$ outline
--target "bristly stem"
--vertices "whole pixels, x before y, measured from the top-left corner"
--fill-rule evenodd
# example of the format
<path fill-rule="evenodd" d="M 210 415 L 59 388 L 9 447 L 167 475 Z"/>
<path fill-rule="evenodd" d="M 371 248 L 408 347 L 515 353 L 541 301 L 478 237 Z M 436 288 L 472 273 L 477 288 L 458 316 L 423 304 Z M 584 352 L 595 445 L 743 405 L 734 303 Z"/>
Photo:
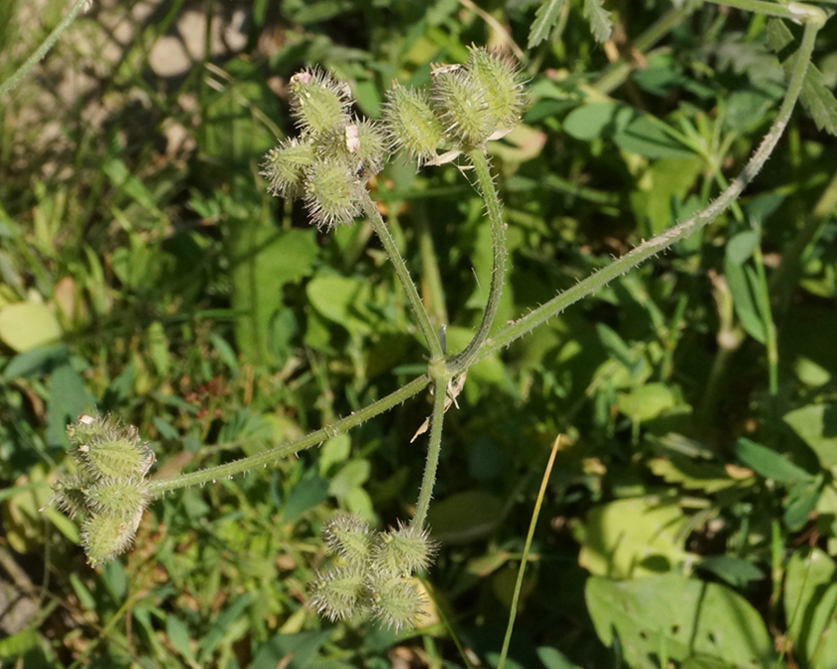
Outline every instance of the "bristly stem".
<path fill-rule="evenodd" d="M 444 356 L 439 339 L 432 325 L 427 311 L 421 299 L 404 261 L 376 205 L 369 196 L 365 195 L 362 202 L 364 212 L 381 242 L 392 264 L 406 294 L 423 335 L 431 354 L 431 359 L 442 360 Z"/>
<path fill-rule="evenodd" d="M 412 523 L 416 528 L 424 528 L 435 482 L 439 459 L 447 388 L 448 376 L 444 375 L 436 378 L 434 386 L 434 402 L 431 418 L 430 437 L 425 467 L 415 514 Z"/>
<path fill-rule="evenodd" d="M 488 299 L 478 330 L 471 341 L 464 350 L 450 359 L 448 365 L 449 372 L 454 375 L 466 369 L 471 363 L 488 336 L 499 306 L 505 278 L 505 267 L 507 254 L 501 204 L 491 175 L 489 162 L 484 151 L 480 149 L 474 149 L 467 154 L 474 168 L 477 187 L 485 202 L 491 229 L 493 252 L 493 266 Z"/>
<path fill-rule="evenodd" d="M 16 72 L 0 85 L 0 101 L 2 101 L 5 95 L 14 89 L 37 63 L 42 60 L 54 45 L 62 34 L 72 23 L 83 10 L 89 0 L 77 0 L 69 12 L 34 53 L 18 68 Z"/>
<path fill-rule="evenodd" d="M 365 422 L 374 417 L 392 408 L 422 391 L 430 382 L 428 375 L 422 375 L 393 393 L 354 413 L 304 437 L 275 447 L 263 452 L 237 461 L 175 477 L 149 481 L 148 492 L 154 497 L 160 497 L 166 492 L 185 487 L 213 482 L 219 479 L 232 477 L 258 467 L 271 465 L 281 459 L 322 442 Z"/>
<path fill-rule="evenodd" d="M 471 362 L 478 362 L 511 343 L 581 299 L 660 252 L 666 250 L 678 241 L 687 237 L 712 221 L 729 207 L 758 173 L 774 150 L 789 120 L 801 91 L 817 33 L 824 23 L 825 15 L 819 8 L 806 7 L 810 12 L 805 15 L 805 30 L 786 94 L 775 120 L 762 142 L 740 174 L 723 192 L 718 199 L 696 215 L 638 246 L 632 251 L 563 292 L 522 318 L 494 335 L 477 353 Z"/>

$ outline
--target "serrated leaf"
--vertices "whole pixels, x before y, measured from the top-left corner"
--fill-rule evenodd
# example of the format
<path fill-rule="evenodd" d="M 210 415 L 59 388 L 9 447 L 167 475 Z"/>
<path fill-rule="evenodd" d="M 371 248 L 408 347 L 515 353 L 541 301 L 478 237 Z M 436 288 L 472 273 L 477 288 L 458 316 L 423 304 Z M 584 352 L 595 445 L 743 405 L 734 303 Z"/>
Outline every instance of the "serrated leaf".
<path fill-rule="evenodd" d="M 813 119 L 819 130 L 824 130 L 837 137 L 837 100 L 826 85 L 822 72 L 812 62 L 807 69 L 800 97 L 800 101 Z M 767 44 L 770 49 L 779 54 L 793 39 L 792 33 L 781 20 L 774 19 L 768 22 L 767 31 Z M 786 80 L 790 78 L 798 53 L 798 49 L 780 61 L 785 72 Z"/>
<path fill-rule="evenodd" d="M 612 29 L 611 12 L 604 9 L 602 0 L 584 0 L 584 6 L 583 13 L 585 17 L 590 23 L 591 32 L 599 42 L 604 42 L 610 39 Z"/>
<path fill-rule="evenodd" d="M 527 48 L 531 49 L 547 38 L 552 28 L 557 21 L 559 12 L 567 0 L 544 0 L 537 11 L 535 20 L 531 26 Z"/>

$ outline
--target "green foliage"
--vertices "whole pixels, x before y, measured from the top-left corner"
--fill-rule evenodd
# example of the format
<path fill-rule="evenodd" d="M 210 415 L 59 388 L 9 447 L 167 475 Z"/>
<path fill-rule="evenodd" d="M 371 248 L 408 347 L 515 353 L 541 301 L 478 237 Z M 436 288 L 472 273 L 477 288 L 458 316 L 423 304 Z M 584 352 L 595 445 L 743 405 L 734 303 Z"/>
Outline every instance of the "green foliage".
<path fill-rule="evenodd" d="M 0 172 L 0 600 L 18 604 L 0 617 L 0 663 L 5 666 L 382 667 L 398 661 L 417 666 L 496 666 L 540 475 L 557 433 L 563 437 L 529 555 L 507 667 L 826 668 L 833 666 L 837 502 L 834 413 L 837 392 L 837 257 L 834 252 L 837 157 L 819 128 L 834 134 L 834 21 L 823 27 L 801 94 L 807 113 L 795 114 L 768 164 L 734 207 L 693 236 L 597 290 L 519 340 L 499 340 L 506 328 L 595 271 L 711 204 L 754 152 L 775 115 L 799 49 L 797 26 L 709 3 L 531 2 L 457 2 L 254 1 L 192 8 L 179 1 L 147 17 L 131 3 L 100 3 L 76 20 L 35 72 L 3 99 Z M 427 371 L 427 354 L 405 290 L 367 222 L 316 230 L 304 206 L 313 163 L 325 159 L 361 184 L 385 223 L 450 353 L 466 349 L 481 321 L 494 271 L 493 239 L 466 147 L 446 136 L 437 91 L 442 82 L 480 86 L 472 101 L 494 117 L 468 139 L 485 141 L 522 114 L 516 130 L 486 145 L 506 227 L 507 280 L 487 342 L 510 341 L 470 368 L 463 386 L 450 386 L 438 475 L 426 525 L 440 544 L 432 569 L 415 534 L 396 544 L 415 508 L 429 435 L 417 436 L 435 398 L 421 394 L 350 430 L 320 432 L 321 449 L 275 459 L 245 475 L 167 493 L 136 514 L 148 490 L 115 483 L 126 463 L 136 475 L 149 462 L 126 441 L 109 450 L 69 448 L 64 426 L 97 409 L 136 426 L 158 461 L 149 487 L 182 473 L 231 464 L 354 415 Z M 0 2 L 0 73 L 11 74 L 68 12 L 68 3 L 53 0 L 35 17 L 25 2 Z M 518 68 L 463 80 L 487 53 L 508 55 L 528 43 Z M 307 603 L 319 577 L 321 602 L 344 614 L 324 622 Z M 485 78 L 512 76 L 512 98 L 487 94 Z M 357 517 L 354 535 L 328 534 L 336 512 Z M 81 542 L 101 556 L 128 547 L 115 561 L 90 569 Z M 335 206 L 330 185 L 308 194 L 309 208 Z M 227 42 L 241 51 L 204 55 L 194 44 Z M 177 74 L 164 73 L 182 41 L 190 54 Z M 422 165 L 381 163 L 389 148 Z M 67 514 L 48 505 L 58 477 Z M 345 603 L 355 596 L 366 605 L 366 618 Z M 78 526 L 67 517 L 74 511 L 91 516 Z M 518 82 L 529 81 L 525 110 Z"/>

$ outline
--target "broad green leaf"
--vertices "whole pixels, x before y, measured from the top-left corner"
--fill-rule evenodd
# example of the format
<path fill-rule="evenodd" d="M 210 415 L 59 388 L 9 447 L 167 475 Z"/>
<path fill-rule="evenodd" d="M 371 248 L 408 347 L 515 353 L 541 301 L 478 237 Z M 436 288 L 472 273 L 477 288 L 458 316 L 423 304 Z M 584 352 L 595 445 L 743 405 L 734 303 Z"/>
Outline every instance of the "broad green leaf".
<path fill-rule="evenodd" d="M 739 438 L 735 446 L 735 453 L 741 461 L 761 475 L 765 477 L 787 485 L 793 484 L 797 482 L 807 482 L 813 480 L 813 476 L 803 469 L 792 463 L 788 458 L 773 450 L 745 438 Z"/>
<path fill-rule="evenodd" d="M 324 631 L 317 631 L 303 632 L 295 635 L 283 634 L 277 634 L 259 647 L 251 664 L 249 665 L 250 669 L 275 669 L 280 666 L 290 669 L 304 669 L 315 666 L 314 661 L 318 650 L 332 632 L 329 628 Z"/>
<path fill-rule="evenodd" d="M 650 233 L 658 234 L 670 228 L 680 220 L 687 218 L 689 214 L 684 211 L 675 211 L 675 206 L 683 202 L 703 171 L 703 161 L 695 155 L 691 158 L 661 159 L 654 162 L 637 183 L 637 189 L 630 195 L 630 202 L 639 221 L 650 220 Z"/>
<path fill-rule="evenodd" d="M 65 344 L 54 345 L 44 346 L 20 353 L 12 359 L 3 371 L 3 377 L 9 379 L 27 376 L 33 374 L 44 374 L 52 367 L 58 366 L 67 360 L 69 353 L 69 347 Z"/>
<path fill-rule="evenodd" d="M 727 555 L 707 557 L 696 565 L 697 569 L 710 572 L 721 578 L 734 587 L 743 587 L 754 581 L 764 579 L 765 575 L 762 571 L 750 562 L 744 559 Z"/>
<path fill-rule="evenodd" d="M 823 468 L 830 469 L 837 467 L 837 404 L 812 404 L 786 413 L 783 419 L 796 433 L 817 455 Z"/>
<path fill-rule="evenodd" d="M 500 499 L 486 492 L 476 490 L 458 493 L 438 502 L 431 504 L 428 516 L 428 523 L 434 539 L 446 543 L 467 543 L 483 537 L 492 532 L 502 519 L 503 505 Z"/>
<path fill-rule="evenodd" d="M 53 342 L 61 337 L 62 331 L 56 318 L 46 305 L 24 302 L 18 302 L 6 306 L 0 309 L 0 340 L 16 352 L 22 352 L 31 350 Z"/>
<path fill-rule="evenodd" d="M 837 605 L 837 565 L 828 555 L 818 548 L 814 548 L 809 551 L 796 551 L 787 563 L 784 598 L 785 617 L 788 622 L 788 635 L 793 643 L 794 658 L 800 665 L 816 669 L 833 669 L 837 651 L 837 621 L 833 614 Z"/>
<path fill-rule="evenodd" d="M 558 650 L 551 647 L 544 646 L 537 649 L 538 656 L 546 669 L 581 669 L 577 665 L 571 662 Z"/>
<path fill-rule="evenodd" d="M 623 414 L 639 422 L 644 422 L 652 420 L 676 406 L 676 398 L 673 392 L 663 383 L 650 383 L 628 392 L 617 392 L 617 406 Z"/>
<path fill-rule="evenodd" d="M 635 112 L 630 107 L 608 102 L 585 105 L 577 108 L 568 114 L 563 123 L 563 130 L 571 136 L 582 141 L 587 141 L 598 138 L 609 137 L 626 126 L 634 116 Z"/>
<path fill-rule="evenodd" d="M 353 334 L 365 335 L 370 333 L 379 319 L 368 309 L 373 301 L 373 289 L 369 282 L 354 278 L 333 275 L 331 276 L 317 276 L 307 284 L 306 292 L 312 306 L 323 316 L 333 322 L 341 325 Z"/>
<path fill-rule="evenodd" d="M 645 499 L 637 498 L 616 501 L 596 507 L 588 514 L 585 524 L 585 534 L 578 562 L 593 574 L 621 578 L 635 577 L 668 571 L 681 564 L 689 555 L 684 549 L 685 537 L 681 535 L 681 529 L 687 519 L 677 504 L 656 505 Z"/>
<path fill-rule="evenodd" d="M 612 22 L 610 17 L 611 13 L 603 8 L 603 0 L 584 0 L 584 7 L 583 12 L 585 17 L 590 23 L 591 31 L 597 41 L 602 42 L 609 40 L 612 30 Z"/>
<path fill-rule="evenodd" d="M 726 249 L 726 256 L 730 262 L 737 265 L 741 265 L 751 257 L 755 248 L 760 244 L 760 236 L 758 232 L 754 230 L 748 230 L 735 235 L 728 241 Z"/>
<path fill-rule="evenodd" d="M 824 130 L 837 137 L 837 100 L 827 86 L 823 74 L 814 64 L 810 62 L 808 66 L 799 100 L 814 120 L 819 130 Z M 767 45 L 775 52 L 781 52 L 793 39 L 793 35 L 781 19 L 771 19 L 767 25 Z M 798 56 L 798 49 L 784 59 L 782 63 L 786 78 L 790 77 Z"/>
<path fill-rule="evenodd" d="M 586 583 L 586 598 L 590 614 L 599 637 L 605 645 L 612 646 L 617 636 L 626 660 L 633 669 L 659 669 L 659 658 L 663 653 L 671 660 L 682 663 L 694 657 L 693 667 L 733 667 L 737 669 L 764 669 L 770 666 L 774 656 L 771 639 L 758 612 L 741 596 L 719 584 L 707 583 L 676 574 L 666 574 L 622 582 L 594 576 Z"/>
<path fill-rule="evenodd" d="M 76 420 L 82 414 L 87 412 L 92 402 L 86 391 L 84 380 L 78 372 L 69 364 L 64 364 L 53 371 L 50 381 L 50 392 L 47 410 L 47 427 L 46 440 L 52 446 L 65 446 L 67 442 L 65 434 L 67 424 Z"/>
<path fill-rule="evenodd" d="M 36 647 L 41 642 L 36 627 L 28 627 L 23 630 L 0 640 L 0 659 L 19 660 L 30 650 Z"/>
<path fill-rule="evenodd" d="M 789 493 L 783 503 L 785 509 L 784 522 L 791 531 L 797 531 L 802 529 L 808 521 L 810 514 L 816 509 L 819 499 L 823 479 L 821 475 L 810 481 L 801 481 L 790 486 Z"/>
<path fill-rule="evenodd" d="M 710 494 L 739 485 L 741 482 L 729 476 L 726 471 L 721 465 L 673 456 L 656 458 L 649 461 L 648 466 L 654 474 L 663 478 L 666 482 L 678 484 L 690 490 L 702 490 Z"/>
<path fill-rule="evenodd" d="M 531 49 L 539 44 L 548 37 L 553 26 L 557 21 L 559 13 L 566 0 L 543 0 L 537 11 L 535 20 L 532 24 L 530 30 L 527 48 Z"/>

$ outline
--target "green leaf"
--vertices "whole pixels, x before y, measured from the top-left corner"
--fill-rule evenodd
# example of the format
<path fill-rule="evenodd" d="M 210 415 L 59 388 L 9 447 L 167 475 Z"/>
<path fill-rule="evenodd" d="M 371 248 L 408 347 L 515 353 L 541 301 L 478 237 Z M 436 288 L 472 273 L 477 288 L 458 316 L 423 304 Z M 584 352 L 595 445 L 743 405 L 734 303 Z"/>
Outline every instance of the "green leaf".
<path fill-rule="evenodd" d="M 341 325 L 351 333 L 359 335 L 369 334 L 381 324 L 381 317 L 369 307 L 375 303 L 373 286 L 367 281 L 355 278 L 331 275 L 333 276 L 317 276 L 307 284 L 306 292 L 311 305 L 323 316 L 329 320 Z"/>
<path fill-rule="evenodd" d="M 87 394 L 83 377 L 69 364 L 64 364 L 56 369 L 51 376 L 51 383 L 47 414 L 47 429 L 46 440 L 52 446 L 62 446 L 67 443 L 65 433 L 67 423 L 74 421 L 90 407 L 91 401 Z"/>
<path fill-rule="evenodd" d="M 623 130 L 617 132 L 612 139 L 621 149 L 652 159 L 687 159 L 696 156 L 693 151 L 673 138 L 665 131 L 663 122 L 647 114 L 636 116 Z"/>
<path fill-rule="evenodd" d="M 837 404 L 812 404 L 787 413 L 782 419 L 790 426 L 802 440 L 806 442 L 817 455 L 823 468 L 830 469 L 837 467 Z"/>
<path fill-rule="evenodd" d="M 741 265 L 751 257 L 753 252 L 760 242 L 760 236 L 758 232 L 754 230 L 748 230 L 735 235 L 728 241 L 726 249 L 726 256 L 732 264 Z"/>
<path fill-rule="evenodd" d="M 428 524 L 432 531 L 433 538 L 444 543 L 465 543 L 474 541 L 489 534 L 502 521 L 503 505 L 500 499 L 486 492 L 475 490 L 455 494 L 431 506 L 428 515 Z"/>
<path fill-rule="evenodd" d="M 763 579 L 765 575 L 762 571 L 747 560 L 727 555 L 707 557 L 696 565 L 697 569 L 711 572 L 721 578 L 734 587 L 746 587 L 750 582 Z"/>
<path fill-rule="evenodd" d="M 636 421 L 643 422 L 652 420 L 676 406 L 676 399 L 673 392 L 663 383 L 649 383 L 627 393 L 623 392 L 617 393 L 617 406 L 622 413 Z"/>
<path fill-rule="evenodd" d="M 40 640 L 36 627 L 29 627 L 25 629 L 0 640 L 0 658 L 14 660 L 21 660 L 24 655 L 39 644 Z"/>
<path fill-rule="evenodd" d="M 602 42 L 609 40 L 612 30 L 612 22 L 610 17 L 611 13 L 607 11 L 603 8 L 603 0 L 584 0 L 584 6 L 583 13 L 590 23 L 591 31 L 597 41 Z"/>
<path fill-rule="evenodd" d="M 594 508 L 588 515 L 585 524 L 585 536 L 578 560 L 579 564 L 594 574 L 620 578 L 637 577 L 669 570 L 682 563 L 689 554 L 684 549 L 685 537 L 679 532 L 687 520 L 677 504 L 658 505 L 641 498 L 620 500 Z"/>
<path fill-rule="evenodd" d="M 690 666 L 707 667 L 729 666 L 738 669 L 762 669 L 770 665 L 774 657 L 771 639 L 758 612 L 741 596 L 719 584 L 706 583 L 675 574 L 667 574 L 621 582 L 595 576 L 589 579 L 586 586 L 586 598 L 590 614 L 599 637 L 605 645 L 612 646 L 617 635 L 627 664 L 636 669 L 658 669 L 661 652 L 676 662 L 684 662 L 690 658 L 701 662 Z"/>
<path fill-rule="evenodd" d="M 837 136 L 837 100 L 828 88 L 823 73 L 811 62 L 806 72 L 799 100 L 813 118 L 819 130 L 824 130 L 833 136 Z M 767 45 L 774 51 L 778 53 L 793 41 L 793 35 L 782 20 L 772 18 L 767 24 Z M 790 77 L 798 56 L 798 50 L 781 60 L 786 79 Z"/>
<path fill-rule="evenodd" d="M 739 438 L 735 446 L 735 453 L 739 459 L 762 476 L 784 484 L 789 485 L 799 482 L 809 482 L 814 479 L 808 472 L 794 464 L 784 456 L 771 449 L 744 438 Z"/>
<path fill-rule="evenodd" d="M 538 656 L 546 669 L 581 669 L 577 665 L 571 662 L 558 650 L 554 648 L 544 646 L 537 649 Z"/>
<path fill-rule="evenodd" d="M 616 132 L 622 130 L 631 120 L 634 116 L 634 112 L 630 107 L 608 102 L 583 105 L 575 109 L 564 118 L 563 130 L 571 136 L 582 141 L 588 141 L 598 138 L 610 137 Z"/>
<path fill-rule="evenodd" d="M 531 49 L 548 37 L 553 26 L 557 21 L 559 13 L 566 0 L 544 0 L 537 11 L 535 20 L 531 26 L 527 48 Z"/>
<path fill-rule="evenodd" d="M 25 302 L 20 302 L 7 305 L 0 310 L 0 340 L 16 352 L 28 351 L 48 344 L 60 338 L 62 333 L 60 326 L 54 314 L 45 305 Z"/>
<path fill-rule="evenodd" d="M 818 548 L 814 548 L 809 551 L 796 551 L 787 563 L 784 596 L 785 617 L 788 622 L 788 635 L 793 644 L 794 658 L 800 666 L 806 666 L 812 669 L 832 669 L 837 652 L 837 620 L 833 615 L 837 602 L 837 565 L 828 555 Z"/>
<path fill-rule="evenodd" d="M 315 655 L 331 632 L 330 628 L 323 631 L 303 632 L 295 635 L 285 634 L 277 634 L 259 648 L 251 665 L 249 665 L 250 669 L 274 669 L 279 666 L 289 669 L 304 669 L 314 666 Z"/>
<path fill-rule="evenodd" d="M 12 359 L 3 371 L 3 376 L 7 379 L 45 373 L 51 368 L 66 362 L 69 354 L 69 347 L 64 344 L 44 346 L 20 353 Z"/>
<path fill-rule="evenodd" d="M 745 331 L 762 344 L 766 342 L 766 334 L 764 326 L 754 295 L 751 282 L 748 278 L 744 265 L 733 263 L 727 254 L 725 259 L 724 272 L 733 300 L 735 311 Z"/>

